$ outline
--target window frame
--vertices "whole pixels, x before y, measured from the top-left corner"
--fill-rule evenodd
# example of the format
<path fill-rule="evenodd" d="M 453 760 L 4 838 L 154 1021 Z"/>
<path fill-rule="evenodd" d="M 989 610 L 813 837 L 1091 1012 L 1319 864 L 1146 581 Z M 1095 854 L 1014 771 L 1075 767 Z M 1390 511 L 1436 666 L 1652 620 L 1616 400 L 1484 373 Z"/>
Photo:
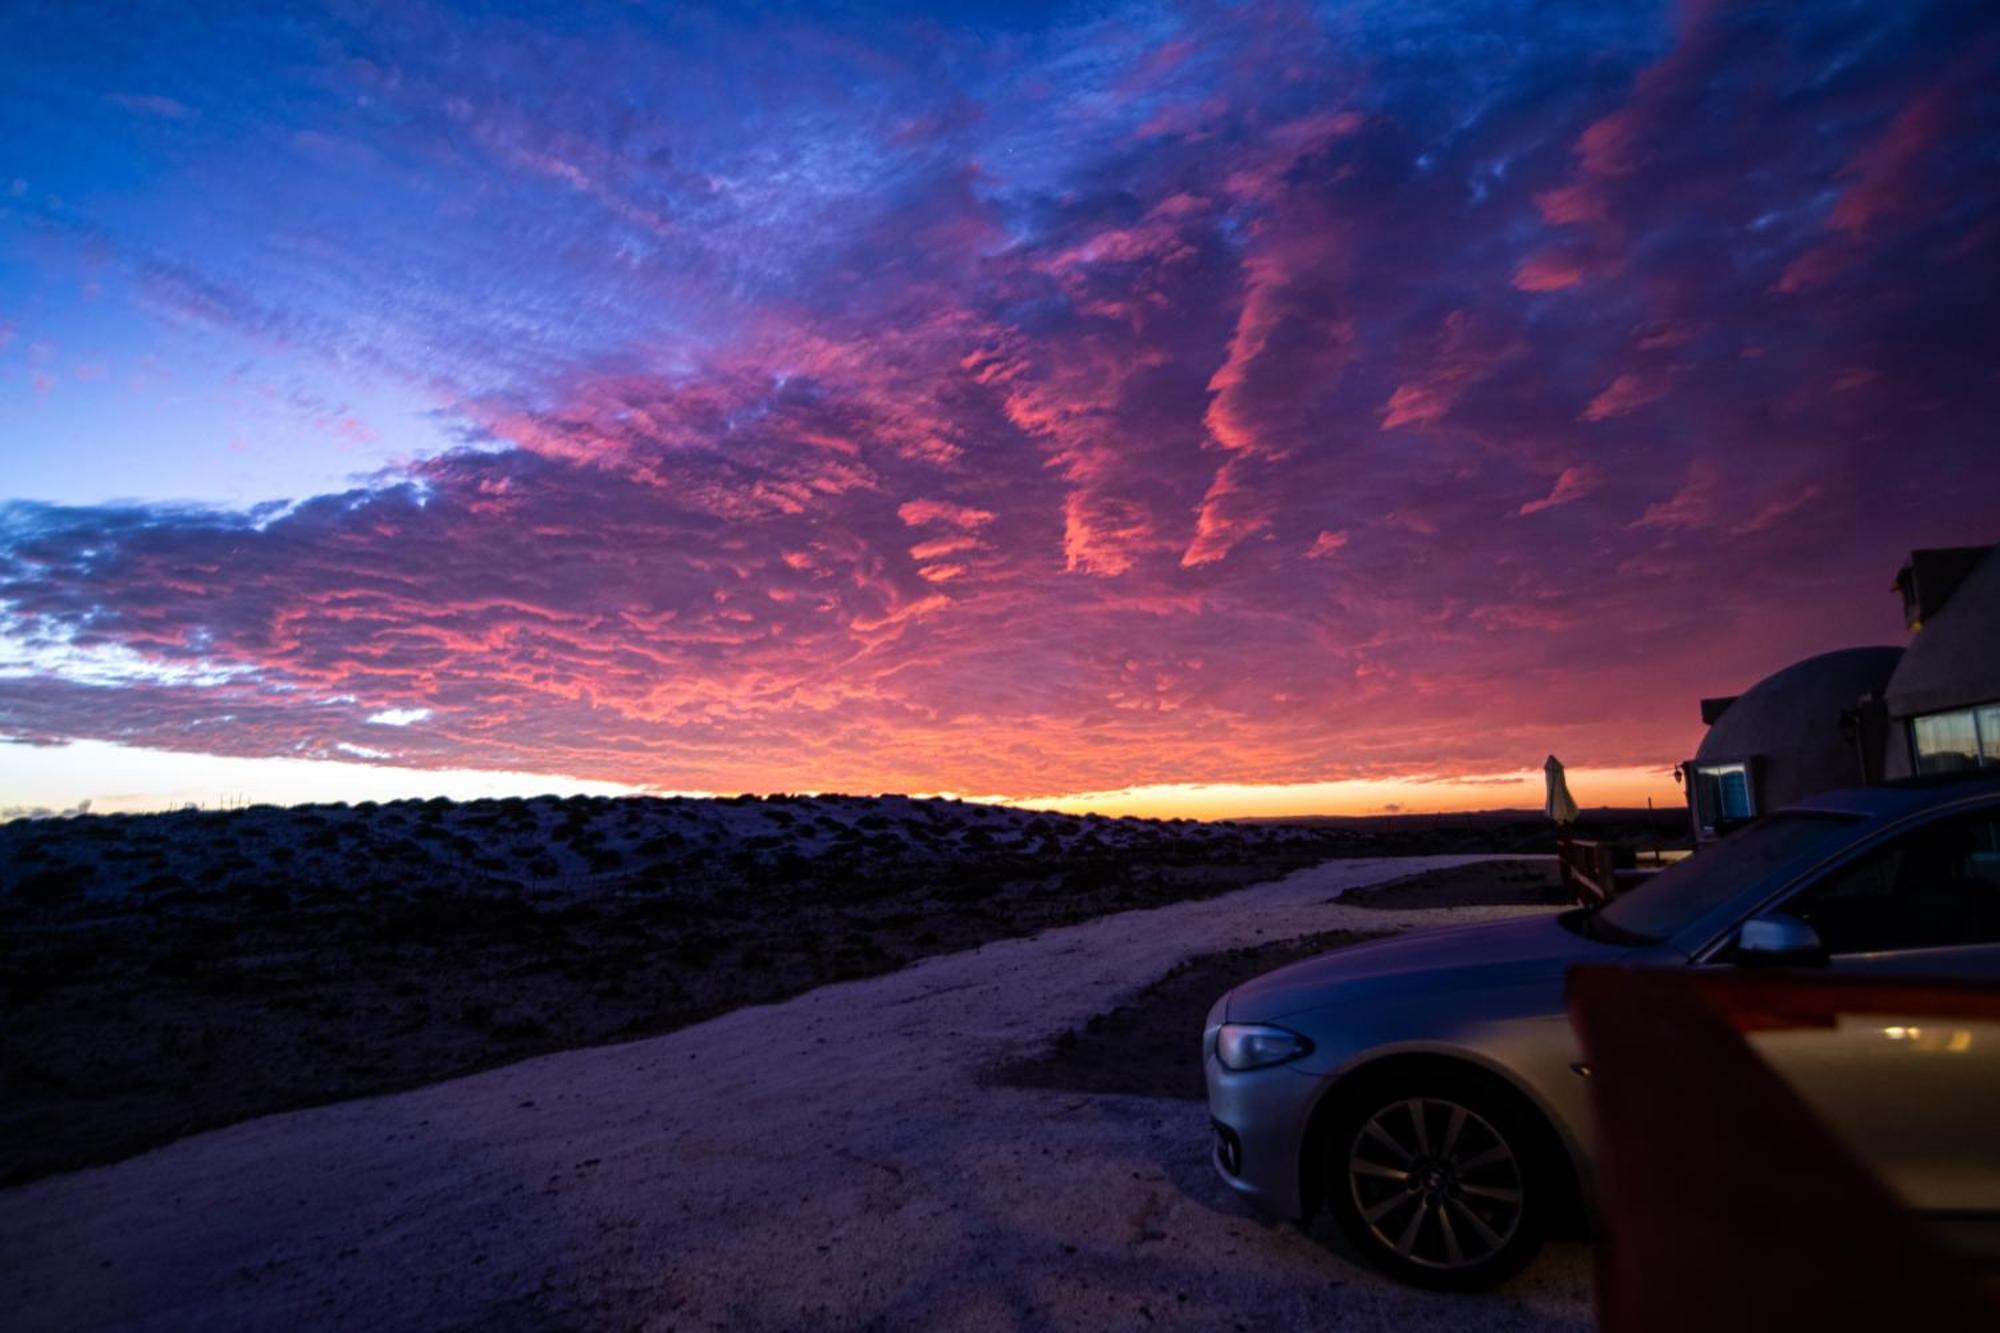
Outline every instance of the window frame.
<path fill-rule="evenodd" d="M 1990 827 L 2000 823 L 2000 807 L 1962 811 L 1907 829 L 1895 836 L 1877 841 L 1870 849 L 1801 884 L 1785 898 L 1779 909 L 1809 922 L 1811 918 L 1798 910 L 1801 899 L 1812 897 L 1842 879 L 1889 855 L 1907 854 L 1913 844 L 1945 826 L 1971 821 Z M 2000 935 L 1988 940 L 1956 941 L 1838 950 L 1828 947 L 1825 955 L 1829 961 L 1860 957 L 1898 957 L 1915 954 L 1972 949 L 2000 950 Z M 2000 896 L 2000 885 L 1993 891 Z"/>
<path fill-rule="evenodd" d="M 1983 770 L 2000 766 L 2000 725 L 1983 717 L 1989 713 L 2000 714 L 2000 700 L 1988 700 L 1911 715 L 1903 720 L 1909 750 L 1911 771 L 1917 775 Z M 1928 769 L 1924 767 L 1924 752 L 1918 743 L 1918 724 L 1936 719 L 1952 717 L 1961 714 L 1969 719 L 1973 734 L 1974 761 L 1970 769 Z"/>
<path fill-rule="evenodd" d="M 1719 929 L 1712 927 L 1705 941 L 1697 944 L 1690 938 L 1686 952 L 1691 966 L 1722 964 L 1744 922 L 1782 908 L 1792 899 L 1897 839 L 1919 831 L 1938 821 L 1982 813 L 2000 815 L 2000 798 L 1983 794 L 1912 812 L 1884 822 L 1880 827 L 1860 833 L 1851 843 L 1811 866 L 1805 867 L 1723 922 Z"/>
<path fill-rule="evenodd" d="M 1762 815 L 1760 795 L 1760 767 L 1756 755 L 1689 760 L 1685 766 L 1697 841 L 1714 841 L 1733 829 L 1754 821 Z M 1725 819 L 1719 807 L 1720 782 L 1713 775 L 1731 771 L 1742 772 L 1747 812 L 1741 819 Z M 1704 809 L 1702 783 L 1705 775 L 1717 783 L 1718 809 Z"/>

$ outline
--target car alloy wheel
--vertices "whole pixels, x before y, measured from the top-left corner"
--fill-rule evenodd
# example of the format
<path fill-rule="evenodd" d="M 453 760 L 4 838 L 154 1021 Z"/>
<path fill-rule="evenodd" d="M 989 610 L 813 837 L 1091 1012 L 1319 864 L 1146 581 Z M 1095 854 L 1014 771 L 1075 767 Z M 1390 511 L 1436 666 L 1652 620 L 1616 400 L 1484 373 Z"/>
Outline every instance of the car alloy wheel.
<path fill-rule="evenodd" d="M 1523 1223 L 1526 1193 L 1524 1172 L 1516 1150 L 1490 1121 L 1465 1105 L 1441 1097 L 1414 1097 L 1389 1103 L 1363 1121 L 1348 1150 L 1345 1178 L 1360 1219 L 1376 1242 L 1406 1262 L 1443 1273 L 1472 1269 L 1493 1260 L 1507 1247 Z"/>

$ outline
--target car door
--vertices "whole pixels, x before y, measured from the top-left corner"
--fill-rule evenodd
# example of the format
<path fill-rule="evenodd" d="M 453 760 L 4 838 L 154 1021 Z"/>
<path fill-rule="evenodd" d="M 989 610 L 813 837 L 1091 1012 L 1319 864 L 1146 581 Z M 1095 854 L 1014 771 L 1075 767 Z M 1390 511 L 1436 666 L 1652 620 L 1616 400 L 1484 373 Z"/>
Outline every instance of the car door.
<path fill-rule="evenodd" d="M 1843 1014 L 1832 1029 L 1771 1032 L 1752 1039 L 1763 1054 L 1891 1188 L 1912 1206 L 1931 1213 L 2000 1215 L 2000 1025 L 1916 1014 Z M 1836 977 L 1907 977 L 1933 981 L 2000 982 L 2000 806 L 1936 819 L 1836 869 L 1792 895 L 1780 908 L 1812 925 L 1827 953 L 1827 972 Z"/>

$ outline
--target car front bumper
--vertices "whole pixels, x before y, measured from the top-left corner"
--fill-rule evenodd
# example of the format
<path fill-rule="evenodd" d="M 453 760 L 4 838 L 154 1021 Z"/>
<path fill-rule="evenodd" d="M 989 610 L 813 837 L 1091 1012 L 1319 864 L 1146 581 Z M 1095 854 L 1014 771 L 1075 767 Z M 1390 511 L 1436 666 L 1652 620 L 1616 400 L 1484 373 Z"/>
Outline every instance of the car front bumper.
<path fill-rule="evenodd" d="M 1226 1184 L 1263 1213 L 1298 1220 L 1305 1213 L 1301 1195 L 1300 1164 L 1304 1134 L 1320 1085 L 1320 1079 L 1284 1065 L 1249 1071 L 1226 1070 L 1214 1055 L 1212 1031 L 1205 1040 L 1204 1065 L 1211 1122 L 1211 1162 Z"/>

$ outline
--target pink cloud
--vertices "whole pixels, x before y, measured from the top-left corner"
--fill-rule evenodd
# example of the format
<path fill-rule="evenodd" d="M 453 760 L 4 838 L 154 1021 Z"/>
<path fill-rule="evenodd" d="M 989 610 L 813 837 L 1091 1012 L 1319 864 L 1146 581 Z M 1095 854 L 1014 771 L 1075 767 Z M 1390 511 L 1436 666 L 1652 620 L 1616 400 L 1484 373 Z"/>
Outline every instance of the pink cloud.
<path fill-rule="evenodd" d="M 1522 291 L 1541 292 L 1562 290 L 1577 285 L 1586 276 L 1586 266 L 1576 255 L 1565 251 L 1545 250 L 1527 258 L 1517 266 L 1512 281 L 1514 286 Z"/>
<path fill-rule="evenodd" d="M 1522 504 L 1516 511 L 1517 516 L 1529 516 L 1589 496 L 1601 486 L 1601 476 L 1592 469 L 1584 467 L 1569 467 L 1560 472 L 1548 496 Z"/>
<path fill-rule="evenodd" d="M 1595 396 L 1578 419 L 1588 422 L 1601 421 L 1630 412 L 1665 397 L 1671 381 L 1664 372 L 1627 372 L 1620 374 Z"/>
<path fill-rule="evenodd" d="M 1538 193 L 1535 202 L 1544 219 L 1552 225 L 1570 225 L 1609 222 L 1608 202 L 1603 192 L 1590 183 L 1577 183 Z"/>
<path fill-rule="evenodd" d="M 1431 425 L 1443 419 L 1466 390 L 1486 378 L 1522 349 L 1518 341 L 1498 345 L 1491 337 L 1485 337 L 1470 311 L 1458 310 L 1446 316 L 1435 339 L 1423 378 L 1399 385 L 1382 410 L 1381 429 L 1388 430 L 1408 425 Z"/>
<path fill-rule="evenodd" d="M 909 547 L 910 558 L 919 561 L 929 561 L 982 548 L 983 543 L 969 536 L 935 538 Z"/>
<path fill-rule="evenodd" d="M 1319 559 L 1333 554 L 1347 547 L 1350 540 L 1350 534 L 1345 531 L 1323 531 L 1319 533 L 1305 553 L 1307 559 Z"/>
<path fill-rule="evenodd" d="M 351 237 L 277 208 L 269 246 L 228 279 L 106 236 L 105 309 L 129 294 L 202 336 L 378 367 L 407 350 L 466 449 L 260 519 L 180 508 L 13 508 L 0 554 L 0 604 L 70 660 L 0 681 L 0 714 L 23 733 L 300 755 L 380 743 L 370 714 L 433 710 L 396 743 L 405 763 L 491 765 L 678 786 L 1051 791 L 1163 781 L 1298 781 L 1376 773 L 1509 771 L 1550 751 L 1649 764 L 1689 752 L 1692 696 L 1726 690 L 1894 615 L 1869 597 L 1906 545 L 1991 539 L 1963 446 L 1996 406 L 1988 305 L 1974 299 L 2000 239 L 1978 139 L 1963 114 L 1884 131 L 1910 76 L 1870 44 L 1828 85 L 1813 13 L 1684 15 L 1670 47 L 1592 48 L 1559 90 L 1494 69 L 1448 88 L 1288 7 L 1177 12 L 1174 51 L 1149 67 L 1160 37 L 1101 28 L 1087 73 L 1026 62 L 971 98 L 928 88 L 938 68 L 993 69 L 940 22 L 910 70 L 874 50 L 864 117 L 815 78 L 785 82 L 790 134 L 638 114 L 605 93 L 661 85 L 671 52 L 523 42 L 514 25 L 469 32 L 463 60 L 411 49 L 347 78 L 381 113 L 271 141 L 319 174 L 311 199 L 377 199 L 412 162 L 478 208 L 425 220 L 355 209 Z M 1838 287 L 1766 296 L 1800 248 L 1828 244 Z M 1670 431 L 1602 427 L 1673 389 Z M 336 444 L 372 414 L 329 401 L 313 418 Z"/>
<path fill-rule="evenodd" d="M 1638 350 L 1665 350 L 1684 346 L 1694 340 L 1700 331 L 1696 325 L 1685 320 L 1665 319 L 1651 323 L 1642 329 L 1634 344 Z"/>
<path fill-rule="evenodd" d="M 1779 526 L 1801 513 L 1812 509 L 1820 502 L 1825 492 L 1825 486 L 1818 484 L 1808 484 L 1801 489 L 1766 502 L 1748 517 L 1731 528 L 1732 534 L 1742 536 L 1757 534 Z"/>
<path fill-rule="evenodd" d="M 1942 84 L 1925 90 L 1902 109 L 1879 137 L 1864 147 L 1840 173 L 1852 183 L 1843 191 L 1827 220 L 1830 230 L 1863 233 L 1879 221 L 1914 208 L 1921 188 L 1918 179 L 1923 162 L 1935 151 L 1952 112 L 1952 89 Z"/>
<path fill-rule="evenodd" d="M 1352 253 L 1339 217 L 1320 193 L 1277 176 L 1255 182 L 1269 212 L 1260 246 L 1243 264 L 1244 293 L 1222 363 L 1209 380 L 1210 403 L 1204 419 L 1211 442 L 1225 455 L 1197 506 L 1194 531 L 1179 561 L 1184 569 L 1219 563 L 1245 541 L 1267 531 L 1280 498 L 1272 483 L 1277 464 L 1317 435 L 1321 422 L 1302 386 L 1328 391 L 1337 385 L 1355 351 L 1355 325 L 1340 315 L 1337 294 Z M 1302 128 L 1296 141 L 1298 154 L 1321 151 L 1363 128 L 1359 117 L 1341 116 Z"/>
<path fill-rule="evenodd" d="M 1824 286 L 1833 281 L 1846 266 L 1844 247 L 1823 243 L 1804 252 L 1786 266 L 1773 285 L 1773 291 L 1785 294 L 1796 294 Z"/>
<path fill-rule="evenodd" d="M 1381 428 L 1386 430 L 1408 425 L 1430 424 L 1442 419 L 1449 410 L 1452 397 L 1441 385 L 1409 383 L 1398 386 L 1382 410 Z"/>
<path fill-rule="evenodd" d="M 1690 465 L 1685 483 L 1670 496 L 1649 506 L 1634 524 L 1635 528 L 1673 530 L 1711 527 L 1717 523 L 1721 507 L 1723 481 L 1719 467 L 1705 459 L 1699 459 Z"/>
<path fill-rule="evenodd" d="M 975 529 L 993 522 L 994 514 L 989 511 L 942 500 L 926 499 L 905 502 L 897 508 L 898 517 L 908 526 L 915 527 L 940 523 L 966 529 Z"/>
<path fill-rule="evenodd" d="M 1838 173 L 1847 183 L 1829 214 L 1826 226 L 1832 237 L 1804 251 L 1787 266 L 1774 285 L 1775 291 L 1792 296 L 1829 284 L 1858 262 L 1864 239 L 1887 224 L 1919 212 L 1934 192 L 1926 187 L 1923 172 L 1956 114 L 1957 86 L 1969 77 L 1967 71 L 1984 68 L 1974 59 L 1961 59 L 1944 80 L 1913 98 L 1877 137 L 1861 148 Z"/>

